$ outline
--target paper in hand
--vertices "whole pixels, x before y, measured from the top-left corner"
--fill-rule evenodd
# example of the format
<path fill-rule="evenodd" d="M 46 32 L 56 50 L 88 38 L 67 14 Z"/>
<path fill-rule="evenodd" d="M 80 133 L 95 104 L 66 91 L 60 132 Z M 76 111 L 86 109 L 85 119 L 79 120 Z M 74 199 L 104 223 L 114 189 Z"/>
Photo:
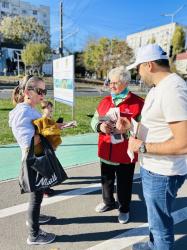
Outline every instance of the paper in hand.
<path fill-rule="evenodd" d="M 118 119 L 120 116 L 120 109 L 117 107 L 113 108 L 110 108 L 108 112 L 107 112 L 105 116 L 100 116 L 99 119 L 100 122 L 104 122 L 110 124 L 110 125 L 113 129 L 113 130 L 110 135 L 111 137 L 111 142 L 112 144 L 116 144 L 120 143 L 124 141 L 124 138 L 122 134 L 117 133 L 116 128 L 116 123 Z"/>
<path fill-rule="evenodd" d="M 135 119 L 131 118 L 131 125 L 130 132 L 131 136 L 137 137 L 135 136 L 137 136 L 139 124 Z"/>
<path fill-rule="evenodd" d="M 136 137 L 138 132 L 139 123 L 137 122 L 132 118 L 131 119 L 131 127 L 130 132 L 131 136 Z M 131 152 L 128 148 L 127 153 L 128 155 L 131 160 L 131 163 L 133 161 L 134 157 L 134 152 Z"/>
<path fill-rule="evenodd" d="M 69 122 L 63 123 L 61 127 L 61 129 L 68 128 L 78 127 L 77 126 L 77 122 L 75 121 L 71 121 Z"/>
<path fill-rule="evenodd" d="M 99 116 L 99 121 L 103 122 L 107 122 L 107 121 L 109 122 L 116 123 L 118 119 L 120 116 L 120 112 L 119 108 L 110 108 L 108 112 L 107 112 L 105 116 Z"/>

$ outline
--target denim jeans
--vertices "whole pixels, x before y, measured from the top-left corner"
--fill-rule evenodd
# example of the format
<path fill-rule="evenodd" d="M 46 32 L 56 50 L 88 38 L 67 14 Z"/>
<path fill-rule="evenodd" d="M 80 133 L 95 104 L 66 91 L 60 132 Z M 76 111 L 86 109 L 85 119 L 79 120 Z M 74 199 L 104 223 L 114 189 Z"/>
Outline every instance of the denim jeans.
<path fill-rule="evenodd" d="M 178 175 L 172 176 L 167 176 L 161 175 L 148 171 L 141 167 L 140 172 L 142 179 L 143 192 L 147 208 L 148 219 L 150 235 L 150 240 L 149 245 L 151 249 L 158 250 L 174 250 L 174 228 L 173 219 L 171 215 L 173 203 L 177 195 L 177 192 L 184 182 L 187 175 L 182 176 Z"/>

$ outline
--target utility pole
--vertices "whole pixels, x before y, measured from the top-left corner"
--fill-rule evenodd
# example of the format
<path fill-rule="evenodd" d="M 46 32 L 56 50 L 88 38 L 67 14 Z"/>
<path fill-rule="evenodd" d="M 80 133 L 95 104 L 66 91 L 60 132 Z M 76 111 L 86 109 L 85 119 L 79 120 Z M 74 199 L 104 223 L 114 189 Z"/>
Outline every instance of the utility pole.
<path fill-rule="evenodd" d="M 63 57 L 63 4 L 62 0 L 60 0 L 60 47 L 59 48 L 60 56 Z"/>
<path fill-rule="evenodd" d="M 174 19 L 174 17 L 186 6 L 184 5 L 180 6 L 174 13 L 168 14 L 162 14 L 162 16 L 171 17 L 171 23 L 173 23 Z"/>
<path fill-rule="evenodd" d="M 172 38 L 172 33 L 174 32 L 172 32 L 174 27 L 173 22 L 174 24 L 174 18 L 185 6 L 185 4 L 181 6 L 173 13 L 167 14 L 162 14 L 162 16 L 169 17 L 171 17 L 171 24 L 170 24 L 172 27 L 171 26 L 172 30 L 170 31 L 168 31 L 168 39 L 167 52 L 168 56 L 170 54 L 171 46 L 172 46 L 171 42 Z"/>

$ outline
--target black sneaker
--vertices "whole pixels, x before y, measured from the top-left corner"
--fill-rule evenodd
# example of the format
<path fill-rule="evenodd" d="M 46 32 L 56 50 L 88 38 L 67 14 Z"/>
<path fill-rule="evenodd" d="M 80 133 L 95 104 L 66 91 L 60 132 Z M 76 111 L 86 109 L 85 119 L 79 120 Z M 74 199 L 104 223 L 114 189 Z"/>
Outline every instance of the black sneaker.
<path fill-rule="evenodd" d="M 39 230 L 39 232 L 37 236 L 35 237 L 31 237 L 30 235 L 27 239 L 27 244 L 30 245 L 43 245 L 48 244 L 54 241 L 56 237 L 56 235 L 55 234 L 44 232 L 46 231 Z"/>
<path fill-rule="evenodd" d="M 50 216 L 42 215 L 42 213 L 39 217 L 39 224 L 44 224 L 50 221 L 51 219 L 51 217 Z M 28 226 L 29 226 L 29 222 L 27 219 L 26 224 Z"/>
<path fill-rule="evenodd" d="M 49 222 L 50 221 L 52 217 L 50 216 L 40 214 L 39 219 L 39 224 L 43 224 Z"/>
<path fill-rule="evenodd" d="M 111 205 L 107 205 L 103 203 L 101 203 L 97 205 L 95 209 L 96 212 L 100 213 L 108 211 L 115 209 L 116 209 L 116 204 Z"/>

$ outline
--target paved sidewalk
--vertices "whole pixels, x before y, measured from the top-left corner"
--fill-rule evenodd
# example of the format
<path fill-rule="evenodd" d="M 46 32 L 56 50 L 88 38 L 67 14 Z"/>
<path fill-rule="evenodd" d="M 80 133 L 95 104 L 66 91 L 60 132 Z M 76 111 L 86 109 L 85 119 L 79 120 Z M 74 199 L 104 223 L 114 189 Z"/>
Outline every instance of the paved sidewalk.
<path fill-rule="evenodd" d="M 127 225 L 118 223 L 118 210 L 114 210 L 99 214 L 95 212 L 95 207 L 101 200 L 100 172 L 99 161 L 97 157 L 97 134 L 92 133 L 90 134 L 64 137 L 62 144 L 57 151 L 57 155 L 65 168 L 69 178 L 61 185 L 54 187 L 56 195 L 50 198 L 45 198 L 42 203 L 42 213 L 53 216 L 52 221 L 45 225 L 42 225 L 42 229 L 57 234 L 55 242 L 44 246 L 29 246 L 26 244 L 27 232 L 27 228 L 25 224 L 28 204 L 28 194 L 21 195 L 19 188 L 18 181 L 10 178 L 15 178 L 19 175 L 20 157 L 20 150 L 17 144 L 2 146 L 0 148 L 0 180 L 10 179 L 8 181 L 0 181 L 0 250 L 65 250 L 128 250 L 132 249 L 132 244 L 144 240 L 148 239 L 148 228 L 145 205 L 142 192 L 141 181 L 139 177 L 139 167 L 137 166 L 135 170 L 130 217 L 130 221 Z M 177 200 L 173 209 L 173 214 L 175 226 L 176 242 L 175 250 L 187 250 L 187 200 L 186 196 L 187 184 L 187 180 L 179 192 Z"/>
<path fill-rule="evenodd" d="M 95 207 L 101 200 L 100 175 L 99 163 L 95 163 L 67 169 L 69 179 L 61 185 L 54 187 L 56 191 L 56 196 L 49 198 L 45 198 L 42 204 L 42 213 L 53 216 L 52 221 L 40 227 L 48 232 L 55 233 L 57 236 L 55 241 L 49 245 L 41 246 L 29 246 L 26 244 L 27 232 L 27 228 L 25 224 L 27 207 L 28 195 L 21 195 L 19 190 L 18 181 L 14 180 L 0 183 L 0 241 L 0 249 L 3 250 L 92 250 L 130 250 L 133 243 L 147 239 L 148 233 L 148 226 L 146 216 L 146 211 L 145 204 L 143 200 L 141 185 L 141 181 L 138 174 L 139 170 L 137 167 L 133 187 L 133 193 L 131 206 L 130 221 L 128 224 L 120 224 L 117 219 L 118 211 L 114 210 L 99 214 L 94 211 Z M 175 250 L 186 250 L 187 242 L 187 197 L 186 199 L 187 181 L 178 194 L 178 198 L 173 210 L 174 221 L 176 225 L 175 229 L 176 239 L 176 245 Z"/>
<path fill-rule="evenodd" d="M 64 168 L 67 168 L 94 162 L 99 161 L 97 154 L 97 134 L 93 133 L 85 134 L 81 135 L 62 137 L 62 143 L 57 149 L 56 153 L 60 161 Z M 19 146 L 16 144 L 9 144 L 11 145 L 0 146 L 0 181 L 19 177 L 20 165 L 21 154 Z"/>

